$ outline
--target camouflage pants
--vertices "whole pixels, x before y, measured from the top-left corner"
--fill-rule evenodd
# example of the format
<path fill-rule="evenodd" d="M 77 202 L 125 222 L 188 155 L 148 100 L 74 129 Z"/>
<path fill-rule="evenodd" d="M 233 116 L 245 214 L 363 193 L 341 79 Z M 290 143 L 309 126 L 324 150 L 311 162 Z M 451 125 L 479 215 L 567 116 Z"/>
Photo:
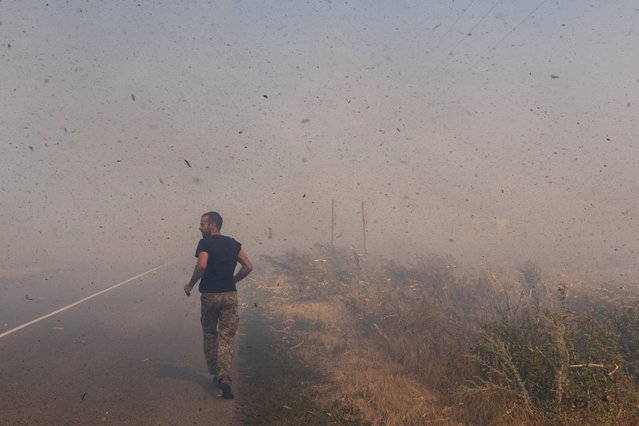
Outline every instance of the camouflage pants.
<path fill-rule="evenodd" d="M 217 376 L 218 380 L 222 378 L 231 380 L 231 371 L 234 349 L 234 339 L 239 323 L 239 317 L 237 313 L 237 291 L 221 293 L 201 293 L 201 322 L 203 333 L 203 347 L 208 369 L 211 375 Z"/>

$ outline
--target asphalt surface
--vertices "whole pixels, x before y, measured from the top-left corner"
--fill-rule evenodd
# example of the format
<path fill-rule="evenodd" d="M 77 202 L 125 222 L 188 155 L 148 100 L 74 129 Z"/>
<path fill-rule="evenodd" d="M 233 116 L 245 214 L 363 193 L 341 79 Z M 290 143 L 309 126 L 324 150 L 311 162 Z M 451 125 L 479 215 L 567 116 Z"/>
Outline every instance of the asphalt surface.
<path fill-rule="evenodd" d="M 239 423 L 234 401 L 217 399 L 218 389 L 212 383 L 204 362 L 199 316 L 199 296 L 194 292 L 188 299 L 181 289 L 190 277 L 193 265 L 185 261 L 171 264 L 51 317 L 0 338 L 0 423 L 9 425 L 94 424 L 202 424 L 231 425 Z M 159 261 L 145 265 L 81 265 L 67 270 L 6 274 L 0 278 L 0 334 L 164 263 Z"/>

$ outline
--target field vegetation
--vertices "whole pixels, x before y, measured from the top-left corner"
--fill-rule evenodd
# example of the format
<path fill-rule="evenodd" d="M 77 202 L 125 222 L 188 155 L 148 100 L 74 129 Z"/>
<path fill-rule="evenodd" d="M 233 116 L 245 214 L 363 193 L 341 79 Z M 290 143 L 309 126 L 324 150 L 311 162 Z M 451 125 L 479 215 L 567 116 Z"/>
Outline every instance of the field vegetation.
<path fill-rule="evenodd" d="M 312 255 L 292 251 L 280 257 L 265 257 L 261 275 L 241 291 L 252 309 L 248 320 L 260 325 L 259 332 L 245 341 L 254 342 L 250 349 L 243 348 L 244 368 L 262 372 L 241 384 L 246 423 L 297 424 L 475 424 L 498 425 L 525 424 L 639 424 L 639 309 L 633 290 L 606 283 L 598 288 L 575 282 L 547 282 L 540 267 L 527 260 L 517 271 L 500 272 L 460 267 L 452 258 L 432 256 L 406 263 L 319 246 Z"/>

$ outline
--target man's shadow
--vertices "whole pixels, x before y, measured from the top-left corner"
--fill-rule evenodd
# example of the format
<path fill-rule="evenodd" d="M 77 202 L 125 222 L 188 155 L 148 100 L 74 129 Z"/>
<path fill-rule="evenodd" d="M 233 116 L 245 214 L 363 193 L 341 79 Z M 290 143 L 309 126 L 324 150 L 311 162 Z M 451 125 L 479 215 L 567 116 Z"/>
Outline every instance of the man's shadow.
<path fill-rule="evenodd" d="M 206 392 L 215 397 L 217 397 L 217 390 L 211 378 L 208 374 L 201 373 L 203 372 L 194 368 L 178 367 L 168 364 L 161 363 L 159 364 L 153 364 L 153 369 L 156 376 L 162 378 L 168 378 L 193 382 L 199 384 Z"/>

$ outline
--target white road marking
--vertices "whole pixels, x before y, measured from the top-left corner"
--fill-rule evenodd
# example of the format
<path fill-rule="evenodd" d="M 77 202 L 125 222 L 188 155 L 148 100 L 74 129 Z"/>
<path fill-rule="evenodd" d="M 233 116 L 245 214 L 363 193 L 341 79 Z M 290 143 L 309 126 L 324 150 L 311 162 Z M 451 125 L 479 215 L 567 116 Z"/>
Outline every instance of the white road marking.
<path fill-rule="evenodd" d="M 4 337 L 15 332 L 62 312 L 91 299 L 132 281 L 166 266 L 173 262 L 171 261 L 130 278 L 113 286 L 86 297 L 60 309 L 28 322 L 5 332 L 0 334 L 0 338 Z"/>

